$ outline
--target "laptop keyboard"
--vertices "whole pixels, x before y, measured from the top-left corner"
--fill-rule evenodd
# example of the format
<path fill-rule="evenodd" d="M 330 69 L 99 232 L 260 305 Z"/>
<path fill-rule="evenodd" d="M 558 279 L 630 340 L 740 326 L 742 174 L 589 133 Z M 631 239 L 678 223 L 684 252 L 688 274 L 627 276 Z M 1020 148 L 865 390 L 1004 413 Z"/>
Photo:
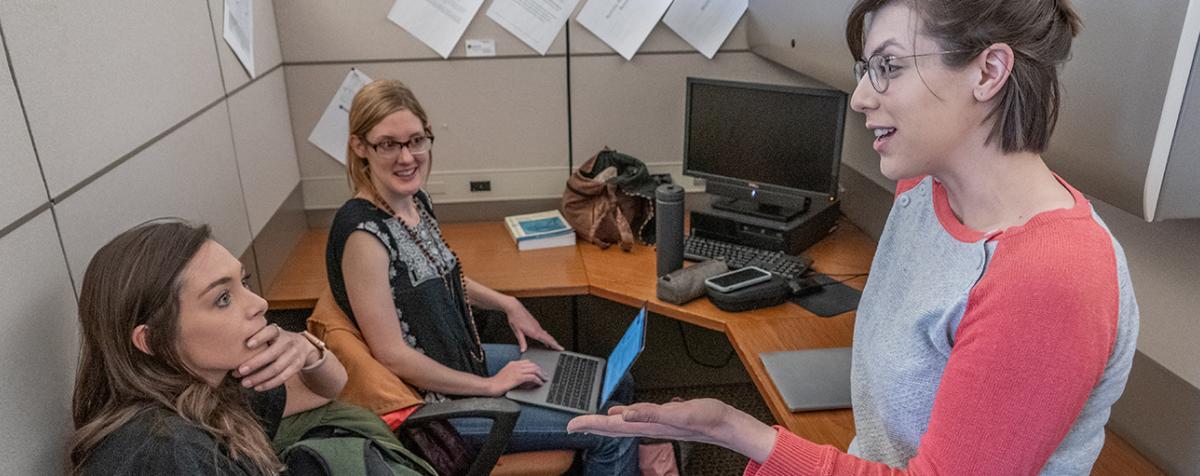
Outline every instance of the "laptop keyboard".
<path fill-rule="evenodd" d="M 555 374 L 552 380 L 547 402 L 553 404 L 588 411 L 589 403 L 588 399 L 598 368 L 598 362 L 596 361 L 569 354 L 560 354 Z"/>

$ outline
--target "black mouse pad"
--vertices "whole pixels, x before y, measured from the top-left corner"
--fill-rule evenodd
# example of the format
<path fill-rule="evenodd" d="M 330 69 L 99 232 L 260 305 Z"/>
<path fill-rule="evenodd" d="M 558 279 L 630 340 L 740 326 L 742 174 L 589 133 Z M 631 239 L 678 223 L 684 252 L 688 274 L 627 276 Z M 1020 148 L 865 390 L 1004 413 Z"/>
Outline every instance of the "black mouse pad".
<path fill-rule="evenodd" d="M 840 283 L 835 279 L 822 274 L 816 274 L 813 278 L 824 286 L 818 291 L 805 296 L 789 298 L 792 302 L 821 317 L 833 317 L 857 308 L 861 296 L 861 292 L 847 285 Z"/>

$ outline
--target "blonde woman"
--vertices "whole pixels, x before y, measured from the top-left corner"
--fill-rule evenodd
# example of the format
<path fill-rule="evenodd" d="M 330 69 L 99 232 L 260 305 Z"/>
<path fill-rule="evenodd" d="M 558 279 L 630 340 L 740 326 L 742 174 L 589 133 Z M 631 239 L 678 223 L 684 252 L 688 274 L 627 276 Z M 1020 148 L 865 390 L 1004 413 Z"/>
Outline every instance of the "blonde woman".
<path fill-rule="evenodd" d="M 410 89 L 400 82 L 384 80 L 366 85 L 354 98 L 349 116 L 348 175 L 355 195 L 339 209 L 331 228 L 326 261 L 332 295 L 341 309 L 360 330 L 372 355 L 386 368 L 419 391 L 427 402 L 460 396 L 501 396 L 514 387 L 543 384 L 547 377 L 537 365 L 520 358 L 530 338 L 558 351 L 562 348 L 517 299 L 495 291 L 463 275 L 460 263 L 441 235 L 429 197 L 422 189 L 431 167 L 434 139 L 427 114 Z M 611 439 L 592 435 L 568 435 L 565 428 L 571 414 L 540 407 L 523 405 L 507 450 L 516 452 L 569 448 L 583 450 L 585 474 L 634 474 L 637 470 L 637 450 L 634 438 Z M 520 346 L 481 344 L 470 306 L 503 311 Z M 487 423 L 467 418 L 452 423 L 469 442 L 480 444 L 488 432 Z M 410 407 L 383 416 L 395 427 L 416 408 Z M 620 387 L 613 399 L 629 401 L 631 384 Z"/>

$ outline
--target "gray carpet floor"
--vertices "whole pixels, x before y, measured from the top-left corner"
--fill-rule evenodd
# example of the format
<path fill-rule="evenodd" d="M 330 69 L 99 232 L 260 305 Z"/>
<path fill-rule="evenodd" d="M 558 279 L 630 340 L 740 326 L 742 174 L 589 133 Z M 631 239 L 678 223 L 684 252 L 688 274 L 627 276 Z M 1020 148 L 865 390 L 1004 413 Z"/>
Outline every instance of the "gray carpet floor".
<path fill-rule="evenodd" d="M 768 424 L 774 424 L 775 420 L 752 383 L 730 385 L 646 390 L 636 392 L 637 401 L 664 403 L 675 397 L 686 399 L 705 398 L 715 398 L 725 402 L 743 411 Z M 683 474 L 688 476 L 727 475 L 741 475 L 748 461 L 747 458 L 724 448 L 700 443 L 683 443 L 679 448 L 683 461 Z"/>

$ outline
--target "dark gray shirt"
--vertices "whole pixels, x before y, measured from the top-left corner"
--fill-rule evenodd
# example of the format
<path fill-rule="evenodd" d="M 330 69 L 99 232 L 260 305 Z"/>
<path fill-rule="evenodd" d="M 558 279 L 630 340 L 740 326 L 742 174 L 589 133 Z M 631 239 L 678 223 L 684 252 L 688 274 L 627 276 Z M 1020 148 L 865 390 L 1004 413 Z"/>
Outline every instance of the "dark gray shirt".
<path fill-rule="evenodd" d="M 215 440 L 209 433 L 166 408 L 156 407 L 142 412 L 104 439 L 88 458 L 80 472 L 85 475 L 233 475 L 238 476 L 261 474 L 250 462 L 232 459 L 226 448 Z M 270 441 L 281 422 L 286 396 L 285 386 L 280 386 L 262 393 L 252 392 L 250 396 L 251 407 L 263 426 Z"/>

